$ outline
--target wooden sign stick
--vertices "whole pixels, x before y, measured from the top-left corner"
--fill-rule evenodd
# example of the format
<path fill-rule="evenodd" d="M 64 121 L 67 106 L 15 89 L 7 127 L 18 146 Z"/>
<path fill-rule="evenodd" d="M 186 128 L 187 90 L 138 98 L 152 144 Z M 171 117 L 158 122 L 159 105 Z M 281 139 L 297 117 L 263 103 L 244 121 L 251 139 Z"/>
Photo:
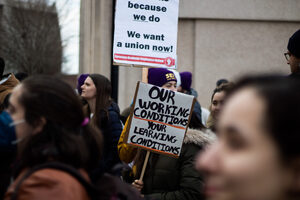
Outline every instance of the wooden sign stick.
<path fill-rule="evenodd" d="M 147 151 L 143 166 L 140 178 L 139 180 L 142 181 L 144 176 L 144 175 L 147 165 L 150 153 L 150 151 Z M 142 82 L 147 83 L 148 83 L 148 68 L 145 68 L 144 66 L 142 73 Z"/>
<path fill-rule="evenodd" d="M 144 162 L 142 170 L 141 175 L 139 180 L 142 181 L 144 176 L 144 175 L 147 165 L 150 153 L 150 151 L 147 151 L 147 152 Z"/>
<path fill-rule="evenodd" d="M 142 73 L 142 82 L 147 83 L 148 83 L 148 68 L 145 68 L 144 66 Z"/>

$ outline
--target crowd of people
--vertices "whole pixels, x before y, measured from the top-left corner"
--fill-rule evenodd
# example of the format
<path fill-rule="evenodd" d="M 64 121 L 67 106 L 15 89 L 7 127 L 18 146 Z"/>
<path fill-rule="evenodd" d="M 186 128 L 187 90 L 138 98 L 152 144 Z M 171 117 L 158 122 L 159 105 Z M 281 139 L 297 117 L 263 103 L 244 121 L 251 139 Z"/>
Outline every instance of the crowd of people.
<path fill-rule="evenodd" d="M 178 158 L 168 156 L 164 154 L 149 153 L 144 149 L 127 144 L 126 137 L 129 130 L 133 109 L 131 105 L 121 113 L 118 105 L 111 97 L 112 89 L 110 79 L 100 74 L 81 74 L 78 78 L 77 88 L 73 88 L 60 78 L 43 75 L 28 76 L 23 74 L 16 76 L 12 73 L 4 74 L 5 60 L 0 57 L 0 154 L 2 159 L 0 166 L 0 198 L 24 200 L 51 199 L 93 199 L 90 191 L 75 176 L 60 169 L 40 167 L 46 164 L 57 163 L 69 167 L 88 183 L 94 187 L 105 174 L 116 176 L 129 187 L 137 192 L 138 197 L 112 196 L 108 199 L 192 200 L 293 200 L 300 199 L 300 133 L 300 93 L 296 90 L 300 89 L 300 28 L 290 38 L 284 55 L 291 70 L 291 75 L 260 75 L 244 77 L 236 81 L 218 80 L 210 98 L 211 104 L 208 109 L 204 108 L 197 99 L 199 94 L 192 87 L 192 73 L 160 68 L 149 68 L 148 72 L 147 83 L 168 90 L 194 96 L 196 100 L 190 114 L 190 120 L 183 141 L 181 153 Z M 149 160 L 144 170 L 144 160 Z"/>

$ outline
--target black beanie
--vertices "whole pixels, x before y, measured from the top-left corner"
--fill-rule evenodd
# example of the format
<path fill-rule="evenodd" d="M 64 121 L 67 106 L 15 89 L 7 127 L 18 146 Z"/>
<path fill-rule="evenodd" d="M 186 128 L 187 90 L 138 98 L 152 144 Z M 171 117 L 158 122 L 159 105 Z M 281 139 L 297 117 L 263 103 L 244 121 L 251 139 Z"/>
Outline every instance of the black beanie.
<path fill-rule="evenodd" d="M 297 57 L 298 58 L 300 58 L 300 29 L 297 31 L 290 37 L 287 48 L 291 54 Z"/>

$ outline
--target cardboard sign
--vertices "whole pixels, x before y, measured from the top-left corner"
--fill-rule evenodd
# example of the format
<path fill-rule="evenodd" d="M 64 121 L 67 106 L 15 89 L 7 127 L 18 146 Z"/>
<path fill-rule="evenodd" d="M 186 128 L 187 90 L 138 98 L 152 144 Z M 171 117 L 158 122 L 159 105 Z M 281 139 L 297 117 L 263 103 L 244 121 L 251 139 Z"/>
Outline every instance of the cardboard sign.
<path fill-rule="evenodd" d="M 114 64 L 122 64 L 158 67 L 171 68 L 175 69 L 176 56 L 178 16 L 179 0 L 117 0 L 115 19 L 115 27 L 113 51 L 113 56 Z"/>
<path fill-rule="evenodd" d="M 128 135 L 127 136 L 127 143 L 134 146 L 143 148 L 158 153 L 169 155 L 177 158 L 180 154 L 184 137 L 188 126 L 195 100 L 193 96 L 177 92 L 140 82 L 138 82 L 134 102 L 134 104 L 131 115 L 131 121 Z"/>

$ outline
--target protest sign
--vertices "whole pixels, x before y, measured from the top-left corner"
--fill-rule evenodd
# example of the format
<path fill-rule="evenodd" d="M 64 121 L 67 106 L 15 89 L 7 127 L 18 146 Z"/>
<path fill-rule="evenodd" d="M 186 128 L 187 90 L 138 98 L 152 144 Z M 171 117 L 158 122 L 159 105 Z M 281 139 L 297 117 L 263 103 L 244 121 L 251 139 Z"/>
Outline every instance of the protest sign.
<path fill-rule="evenodd" d="M 118 0 L 116 5 L 114 38 L 113 51 L 113 58 L 114 64 L 121 64 L 158 67 L 171 68 L 175 69 L 176 57 L 177 36 L 178 14 L 179 0 Z"/>
<path fill-rule="evenodd" d="M 160 153 L 175 157 L 179 157 L 181 150 L 183 141 L 190 118 L 194 102 L 195 101 L 193 96 L 177 92 L 140 82 L 138 82 L 133 107 L 130 118 L 131 119 L 129 131 L 126 139 L 128 144 L 158 153 Z"/>

